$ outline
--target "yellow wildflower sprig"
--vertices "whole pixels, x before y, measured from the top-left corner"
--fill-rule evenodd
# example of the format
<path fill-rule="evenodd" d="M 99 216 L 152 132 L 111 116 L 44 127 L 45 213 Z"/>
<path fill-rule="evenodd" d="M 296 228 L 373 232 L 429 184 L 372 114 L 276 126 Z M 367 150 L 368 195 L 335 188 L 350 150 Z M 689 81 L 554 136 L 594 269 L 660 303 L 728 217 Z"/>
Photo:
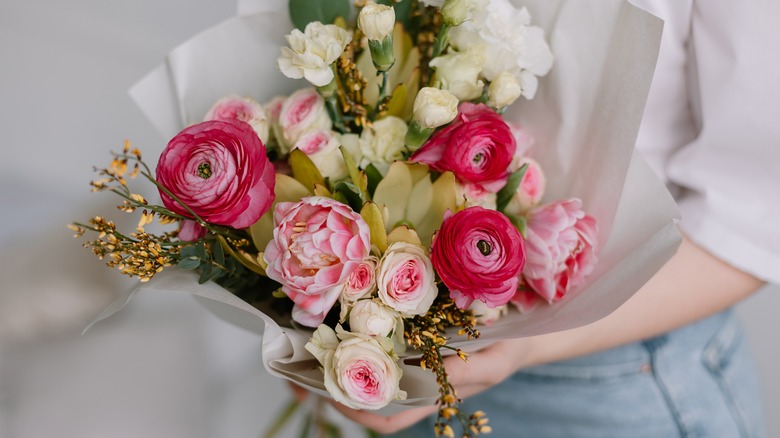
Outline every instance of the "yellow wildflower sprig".
<path fill-rule="evenodd" d="M 173 242 L 174 233 L 166 233 L 162 235 L 155 235 L 140 231 L 125 235 L 118 231 L 114 223 L 96 215 L 86 224 L 75 223 L 68 226 L 77 233 L 74 237 L 81 237 L 88 230 L 98 233 L 97 239 L 86 242 L 84 246 L 92 249 L 93 253 L 101 260 L 108 259 L 107 266 L 118 269 L 122 273 L 131 277 L 138 277 L 141 282 L 149 281 L 158 272 L 178 261 L 181 248 L 189 242 Z"/>
<path fill-rule="evenodd" d="M 491 432 L 484 413 L 480 411 L 470 415 L 460 410 L 459 405 L 461 401 L 449 380 L 443 361 L 442 348 L 451 349 L 463 360 L 467 361 L 468 355 L 463 350 L 447 346 L 448 339 L 442 335 L 448 327 L 460 327 L 459 335 L 467 335 L 469 339 L 480 337 L 476 327 L 476 319 L 471 311 L 459 309 L 444 291 L 426 314 L 407 320 L 405 324 L 405 337 L 409 345 L 421 352 L 420 366 L 424 369 L 429 369 L 435 374 L 439 390 L 437 419 L 434 426 L 436 436 L 454 437 L 454 431 L 451 424 L 454 419 L 458 420 L 463 431 L 462 437 L 472 437 Z"/>

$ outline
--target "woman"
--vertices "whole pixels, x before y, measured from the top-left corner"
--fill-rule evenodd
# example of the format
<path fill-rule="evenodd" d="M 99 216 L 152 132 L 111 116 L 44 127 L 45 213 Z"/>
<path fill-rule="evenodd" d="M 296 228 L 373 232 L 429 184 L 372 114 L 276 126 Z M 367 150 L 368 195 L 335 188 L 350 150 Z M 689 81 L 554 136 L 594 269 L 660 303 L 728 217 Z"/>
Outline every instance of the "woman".
<path fill-rule="evenodd" d="M 770 219 L 780 217 L 780 134 L 780 94 L 775 82 L 780 76 L 780 29 L 770 17 L 780 17 L 780 4 L 771 0 L 758 0 L 736 3 L 725 0 L 634 0 L 635 4 L 665 20 L 661 51 L 637 145 L 640 151 L 678 196 L 685 239 L 677 254 L 621 308 L 598 322 L 577 329 L 535 337 L 503 341 L 471 356 L 468 364 L 454 359 L 445 364 L 467 410 L 487 410 L 495 436 L 564 437 L 667 437 L 680 436 L 753 437 L 765 435 L 759 385 L 746 347 L 730 307 L 760 288 L 765 281 L 780 282 L 780 232 Z M 336 407 L 349 418 L 385 434 L 399 431 L 398 436 L 430 436 L 433 407 L 408 410 L 390 417 Z"/>

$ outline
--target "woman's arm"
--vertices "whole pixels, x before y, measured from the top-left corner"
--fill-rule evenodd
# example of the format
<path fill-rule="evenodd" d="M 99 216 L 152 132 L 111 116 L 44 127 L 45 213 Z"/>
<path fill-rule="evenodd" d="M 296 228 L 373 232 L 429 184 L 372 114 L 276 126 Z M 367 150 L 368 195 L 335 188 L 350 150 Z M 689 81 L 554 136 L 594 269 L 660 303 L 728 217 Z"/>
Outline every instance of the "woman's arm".
<path fill-rule="evenodd" d="M 722 311 L 740 301 L 762 286 L 762 281 L 735 268 L 715 257 L 685 238 L 680 248 L 673 258 L 631 298 L 615 312 L 596 322 L 579 328 L 543 335 L 498 342 L 470 356 L 468 364 L 457 358 L 448 358 L 445 365 L 459 396 L 468 397 L 498 384 L 519 369 L 576 357 L 608 349 L 661 334 Z M 353 420 L 381 433 L 391 433 L 405 428 L 435 412 L 436 407 L 412 409 L 386 418 L 371 412 L 351 410 L 335 403 L 337 409 Z"/>

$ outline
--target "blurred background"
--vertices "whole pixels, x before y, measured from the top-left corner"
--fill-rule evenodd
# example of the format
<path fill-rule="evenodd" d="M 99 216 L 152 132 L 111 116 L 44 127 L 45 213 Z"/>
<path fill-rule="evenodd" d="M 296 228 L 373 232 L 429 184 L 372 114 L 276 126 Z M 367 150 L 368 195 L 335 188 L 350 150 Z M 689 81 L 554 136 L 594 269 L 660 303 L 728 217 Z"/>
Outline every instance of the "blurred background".
<path fill-rule="evenodd" d="M 152 127 L 127 95 L 127 89 L 161 62 L 171 49 L 195 34 L 236 14 L 234 1 L 200 0 L 137 0 L 130 2 L 89 0 L 16 2 L 0 0 L 0 188 L 0 366 L 0 438 L 60 437 L 64 438 L 119 437 L 258 437 L 289 398 L 283 384 L 265 372 L 259 356 L 261 337 L 219 320 L 188 296 L 173 294 L 138 294 L 125 310 L 81 336 L 82 329 L 115 297 L 115 292 L 133 285 L 116 272 L 110 271 L 75 240 L 64 224 L 100 213 L 122 218 L 110 194 L 89 194 L 92 165 L 105 166 L 110 162 L 109 150 L 119 150 L 128 138 L 151 158 L 167 143 Z M 780 305 L 780 288 L 770 285 L 739 307 L 762 373 L 769 412 L 780 412 L 780 353 L 775 340 L 780 324 L 775 316 Z M 770 436 L 780 436 L 780 416 L 770 415 Z"/>

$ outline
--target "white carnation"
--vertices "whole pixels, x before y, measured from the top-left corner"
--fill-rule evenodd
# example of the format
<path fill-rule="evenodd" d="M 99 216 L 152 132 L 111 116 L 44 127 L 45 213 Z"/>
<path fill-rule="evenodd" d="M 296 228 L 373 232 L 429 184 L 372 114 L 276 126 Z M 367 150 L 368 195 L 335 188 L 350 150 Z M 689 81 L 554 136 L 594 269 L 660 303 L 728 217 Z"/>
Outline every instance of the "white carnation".
<path fill-rule="evenodd" d="M 451 51 L 450 53 L 437 57 L 430 61 L 430 65 L 436 68 L 436 78 L 440 81 L 442 88 L 450 92 L 461 101 L 466 101 L 478 98 L 483 94 L 484 82 L 479 77 L 485 58 L 481 49 L 473 46 L 464 52 Z"/>
<path fill-rule="evenodd" d="M 330 65 L 342 55 L 344 49 L 351 39 L 350 33 L 339 26 L 333 25 L 326 25 L 319 22 L 310 22 L 303 32 L 295 29 L 286 37 L 290 47 L 281 47 L 282 54 L 278 59 L 278 65 L 284 75 L 293 79 L 304 78 L 316 86 L 322 87 L 330 83 L 335 76 Z"/>
<path fill-rule="evenodd" d="M 403 160 L 404 140 L 408 127 L 402 119 L 393 116 L 389 116 L 375 122 L 371 128 L 364 129 L 361 135 L 360 140 L 362 155 L 361 165 L 364 167 L 371 163 L 384 175 L 385 175 L 389 167 L 394 161 Z"/>

